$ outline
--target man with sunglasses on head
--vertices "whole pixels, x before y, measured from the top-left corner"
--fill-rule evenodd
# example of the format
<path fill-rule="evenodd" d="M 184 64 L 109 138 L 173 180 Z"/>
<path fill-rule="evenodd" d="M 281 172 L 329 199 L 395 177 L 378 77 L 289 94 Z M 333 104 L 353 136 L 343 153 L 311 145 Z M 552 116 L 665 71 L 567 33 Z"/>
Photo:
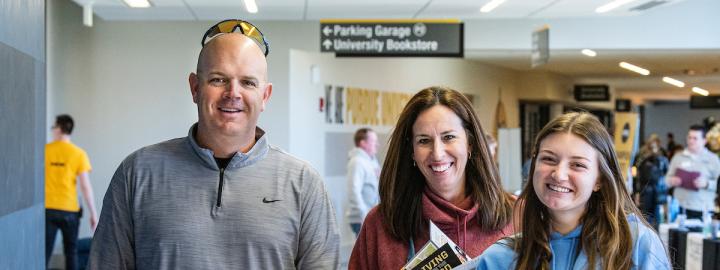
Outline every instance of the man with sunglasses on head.
<path fill-rule="evenodd" d="M 197 104 L 199 121 L 190 128 L 188 136 L 145 147 L 128 156 L 118 167 L 105 196 L 99 224 L 92 245 L 89 269 L 334 269 L 338 263 L 339 237 L 333 209 L 320 176 L 310 165 L 269 144 L 265 132 L 257 126 L 257 121 L 272 93 L 272 84 L 267 81 L 267 65 L 268 43 L 256 27 L 242 20 L 226 20 L 211 27 L 204 35 L 196 73 L 190 73 L 189 82 L 193 102 Z"/>

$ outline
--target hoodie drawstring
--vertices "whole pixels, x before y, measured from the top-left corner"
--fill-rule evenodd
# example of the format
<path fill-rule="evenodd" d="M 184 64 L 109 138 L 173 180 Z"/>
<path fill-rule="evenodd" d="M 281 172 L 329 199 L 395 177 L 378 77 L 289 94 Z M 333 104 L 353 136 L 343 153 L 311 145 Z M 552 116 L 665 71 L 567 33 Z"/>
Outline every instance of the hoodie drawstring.
<path fill-rule="evenodd" d="M 458 222 L 456 225 L 456 233 L 458 237 L 458 245 L 463 249 L 465 248 L 464 245 L 462 238 L 462 236 L 460 230 L 460 223 L 461 217 L 456 212 L 456 220 L 458 220 Z"/>
<path fill-rule="evenodd" d="M 468 216 L 465 216 L 461 217 L 457 212 L 456 214 L 456 218 L 459 222 L 457 224 L 456 228 L 456 232 L 458 236 L 458 244 L 464 251 L 466 248 L 466 242 L 467 226 L 467 222 Z M 461 233 L 460 227 L 460 223 L 462 223 L 463 227 Z"/>
<path fill-rule="evenodd" d="M 466 249 L 466 245 L 467 229 L 467 222 L 468 218 L 466 215 L 463 219 L 463 243 L 462 248 L 465 249 Z"/>

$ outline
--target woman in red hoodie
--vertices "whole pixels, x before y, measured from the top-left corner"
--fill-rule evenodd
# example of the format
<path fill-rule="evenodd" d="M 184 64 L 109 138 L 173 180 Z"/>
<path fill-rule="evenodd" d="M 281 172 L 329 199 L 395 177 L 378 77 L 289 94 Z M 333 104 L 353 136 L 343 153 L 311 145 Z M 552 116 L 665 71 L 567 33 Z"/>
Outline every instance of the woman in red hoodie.
<path fill-rule="evenodd" d="M 365 220 L 350 257 L 349 269 L 400 269 L 429 239 L 429 221 L 431 221 L 471 257 L 476 257 L 497 240 L 512 233 L 513 198 L 502 189 L 496 168 L 491 157 L 479 120 L 469 100 L 462 94 L 452 89 L 440 87 L 431 87 L 419 91 L 406 105 L 390 138 L 389 147 L 380 176 L 380 204 L 369 212 Z"/>

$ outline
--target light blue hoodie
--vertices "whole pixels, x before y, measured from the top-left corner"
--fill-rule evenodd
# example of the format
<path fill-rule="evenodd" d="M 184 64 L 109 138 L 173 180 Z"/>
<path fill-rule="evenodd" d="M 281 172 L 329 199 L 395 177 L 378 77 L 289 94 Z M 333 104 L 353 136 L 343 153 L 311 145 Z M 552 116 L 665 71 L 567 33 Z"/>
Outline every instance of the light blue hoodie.
<path fill-rule="evenodd" d="M 665 269 L 669 270 L 671 267 L 667 254 L 661 241 L 657 234 L 647 226 L 637 220 L 634 216 L 629 216 L 628 220 L 633 238 L 632 258 L 634 266 L 630 269 L 646 270 Z M 550 239 L 550 245 L 553 255 L 550 263 L 551 269 L 557 270 L 582 269 L 588 269 L 588 259 L 584 251 L 580 250 L 578 255 L 578 250 L 581 240 L 582 224 L 566 235 L 555 232 L 551 233 Z M 514 251 L 509 245 L 508 239 L 502 239 L 495 243 L 481 254 L 479 260 L 478 270 L 493 269 L 515 269 L 517 257 Z M 601 269 L 599 262 L 594 269 Z"/>

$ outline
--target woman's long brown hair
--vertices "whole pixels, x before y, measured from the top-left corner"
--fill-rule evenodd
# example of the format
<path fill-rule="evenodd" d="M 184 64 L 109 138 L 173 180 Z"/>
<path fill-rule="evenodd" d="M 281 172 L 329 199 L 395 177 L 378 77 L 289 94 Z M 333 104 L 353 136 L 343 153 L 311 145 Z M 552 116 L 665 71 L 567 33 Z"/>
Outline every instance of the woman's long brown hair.
<path fill-rule="evenodd" d="M 600 190 L 592 193 L 587 205 L 586 213 L 581 218 L 582 229 L 581 234 L 581 248 L 587 256 L 590 269 L 594 269 L 599 261 L 602 269 L 630 269 L 632 265 L 632 236 L 627 218 L 628 214 L 634 214 L 636 218 L 647 226 L 639 211 L 632 201 L 626 189 L 611 138 L 602 124 L 592 114 L 581 112 L 573 112 L 562 115 L 548 123 L 538 134 L 534 144 L 529 179 L 517 202 L 522 204 L 522 222 L 516 222 L 516 231 L 523 233 L 515 239 L 513 247 L 518 255 L 516 270 L 535 269 L 550 269 L 552 254 L 550 247 L 551 217 L 546 206 L 540 201 L 534 190 L 533 182 L 535 166 L 540 143 L 549 135 L 557 133 L 570 133 L 583 139 L 599 153 L 599 176 Z"/>
<path fill-rule="evenodd" d="M 469 100 L 462 94 L 452 89 L 440 87 L 431 87 L 422 90 L 413 96 L 403 110 L 389 141 L 389 148 L 382 169 L 379 182 L 380 203 L 378 207 L 385 227 L 391 236 L 403 241 L 413 238 L 420 228 L 426 224 L 422 219 L 422 194 L 426 185 L 425 178 L 413 163 L 412 127 L 420 113 L 436 105 L 445 106 L 450 109 L 462 120 L 467 135 L 471 153 L 465 169 L 466 183 L 466 190 L 469 196 L 483 208 L 477 213 L 479 224 L 483 230 L 500 230 L 512 221 L 512 198 L 502 189 L 497 170 L 489 153 L 481 125 Z"/>

